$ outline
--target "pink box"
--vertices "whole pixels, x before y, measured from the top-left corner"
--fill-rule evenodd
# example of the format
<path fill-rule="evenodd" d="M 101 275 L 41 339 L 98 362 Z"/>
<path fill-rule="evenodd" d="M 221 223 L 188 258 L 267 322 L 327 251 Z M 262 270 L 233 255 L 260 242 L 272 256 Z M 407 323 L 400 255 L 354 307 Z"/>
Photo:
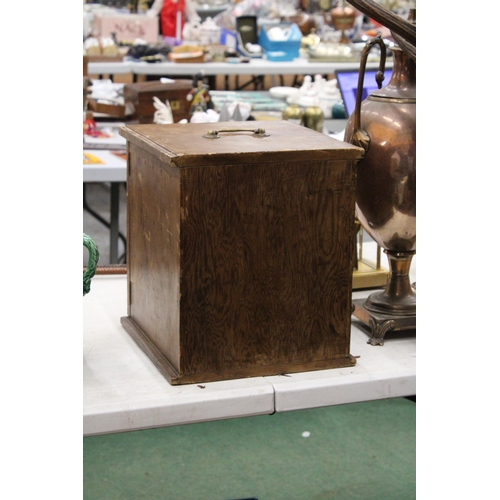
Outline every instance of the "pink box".
<path fill-rule="evenodd" d="M 95 15 L 94 24 L 94 32 L 96 36 L 107 37 L 111 37 L 111 33 L 116 33 L 116 37 L 118 41 L 133 41 L 138 38 L 144 39 L 147 43 L 157 43 L 159 35 L 159 27 L 158 18 L 139 14 L 126 14 L 122 15 Z"/>

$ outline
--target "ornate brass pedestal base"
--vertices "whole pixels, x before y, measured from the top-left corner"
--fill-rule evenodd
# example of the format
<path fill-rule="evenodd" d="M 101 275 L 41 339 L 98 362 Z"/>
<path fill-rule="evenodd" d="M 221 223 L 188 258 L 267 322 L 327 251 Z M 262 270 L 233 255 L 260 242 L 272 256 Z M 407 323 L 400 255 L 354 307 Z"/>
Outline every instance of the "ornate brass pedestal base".
<path fill-rule="evenodd" d="M 416 315 L 402 316 L 396 316 L 368 310 L 364 307 L 365 299 L 355 299 L 353 303 L 354 310 L 353 315 L 363 323 L 369 327 L 371 331 L 371 337 L 368 341 L 369 344 L 383 346 L 386 333 L 392 331 L 409 330 L 416 329 Z"/>
<path fill-rule="evenodd" d="M 384 291 L 371 294 L 367 299 L 361 299 L 353 300 L 353 315 L 370 328 L 372 335 L 368 343 L 372 345 L 384 345 L 384 338 L 387 332 L 392 331 L 416 329 L 416 290 L 410 283 L 409 274 L 410 266 L 414 251 L 403 252 L 384 250 L 388 257 L 390 270 L 389 275 L 389 281 Z"/>

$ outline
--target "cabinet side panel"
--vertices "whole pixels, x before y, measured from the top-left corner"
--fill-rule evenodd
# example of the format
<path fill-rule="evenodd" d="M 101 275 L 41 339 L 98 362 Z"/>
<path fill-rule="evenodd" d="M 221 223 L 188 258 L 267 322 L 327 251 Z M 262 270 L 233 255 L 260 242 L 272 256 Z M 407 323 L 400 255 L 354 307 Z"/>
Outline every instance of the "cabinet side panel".
<path fill-rule="evenodd" d="M 129 315 L 156 347 L 177 370 L 179 366 L 179 292 L 180 267 L 179 230 L 179 195 L 179 170 L 163 163 L 142 148 L 132 144 L 129 148 L 129 169 L 127 186 L 128 252 L 127 258 L 130 287 L 129 292 Z"/>
<path fill-rule="evenodd" d="M 303 364 L 345 357 L 349 351 L 354 237 L 354 184 L 353 161 L 280 162 L 257 165 L 253 164 L 223 165 L 217 167 L 184 169 L 182 227 L 181 335 L 183 339 L 182 372 L 210 371 L 215 372 L 235 370 L 250 366 L 263 368 L 263 375 L 271 365 Z"/>

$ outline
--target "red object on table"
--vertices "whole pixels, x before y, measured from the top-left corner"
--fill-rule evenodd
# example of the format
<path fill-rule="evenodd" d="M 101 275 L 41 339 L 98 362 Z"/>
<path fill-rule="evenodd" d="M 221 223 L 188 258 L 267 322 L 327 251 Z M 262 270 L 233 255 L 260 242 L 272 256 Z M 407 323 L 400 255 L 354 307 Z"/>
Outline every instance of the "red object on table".
<path fill-rule="evenodd" d="M 184 26 L 185 16 L 184 17 L 185 9 L 185 0 L 164 0 L 164 2 L 160 14 L 162 35 L 176 38 L 180 38 Z M 180 21 L 179 32 L 177 32 L 177 20 L 179 16 Z"/>
<path fill-rule="evenodd" d="M 95 120 L 94 121 L 92 112 L 87 112 L 86 115 L 83 125 L 83 130 L 85 135 L 88 135 L 93 136 L 97 134 L 97 126 Z"/>

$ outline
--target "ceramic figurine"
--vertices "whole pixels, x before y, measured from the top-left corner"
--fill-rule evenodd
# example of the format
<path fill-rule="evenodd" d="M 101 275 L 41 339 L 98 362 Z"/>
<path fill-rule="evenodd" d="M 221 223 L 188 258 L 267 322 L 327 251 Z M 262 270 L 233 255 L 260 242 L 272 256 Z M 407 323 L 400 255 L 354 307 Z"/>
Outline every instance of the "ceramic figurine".
<path fill-rule="evenodd" d="M 224 102 L 221 109 L 219 116 L 219 121 L 223 122 L 230 121 L 231 117 L 230 113 L 229 112 L 227 103 Z"/>
<path fill-rule="evenodd" d="M 153 96 L 153 103 L 156 110 L 154 114 L 153 119 L 154 123 L 159 124 L 170 124 L 174 123 L 173 116 L 170 104 L 167 99 L 164 104 L 157 96 Z"/>
<path fill-rule="evenodd" d="M 299 95 L 302 96 L 307 95 L 310 91 L 313 85 L 312 78 L 310 75 L 305 75 L 303 79 L 303 83 L 299 89 Z"/>
<path fill-rule="evenodd" d="M 191 91 L 187 95 L 186 99 L 191 102 L 190 114 L 192 115 L 196 112 L 205 112 L 209 109 L 213 109 L 213 104 L 209 93 L 208 86 L 204 82 L 204 78 L 202 73 L 197 73 L 193 79 L 193 87 Z"/>

